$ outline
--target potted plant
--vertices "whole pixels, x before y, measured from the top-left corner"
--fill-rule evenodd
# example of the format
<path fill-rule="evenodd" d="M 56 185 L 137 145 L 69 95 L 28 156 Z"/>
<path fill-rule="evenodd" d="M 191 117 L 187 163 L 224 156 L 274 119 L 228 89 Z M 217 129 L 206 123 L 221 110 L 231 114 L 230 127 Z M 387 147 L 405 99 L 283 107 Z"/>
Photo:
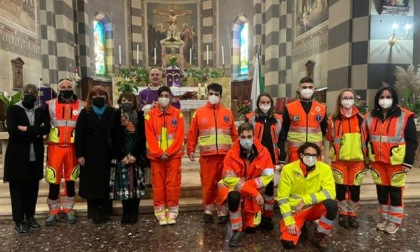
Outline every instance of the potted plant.
<path fill-rule="evenodd" d="M 250 112 L 250 106 L 251 104 L 249 100 L 244 100 L 239 104 L 238 109 L 238 111 L 241 115 L 239 119 L 242 122 L 244 122 L 247 114 Z"/>
<path fill-rule="evenodd" d="M 400 99 L 400 105 L 405 108 L 413 112 L 416 116 L 416 119 L 420 114 L 420 74 L 418 69 L 417 72 L 413 65 L 409 65 L 406 70 L 403 67 L 397 66 L 395 71 L 396 81 L 395 87 Z"/>
<path fill-rule="evenodd" d="M 18 91 L 12 95 L 9 95 L 5 90 L 4 92 L 0 92 L 0 120 L 2 124 L 3 128 L 3 130 L 6 129 L 6 123 L 5 125 L 7 111 L 9 106 L 13 105 L 20 101 L 22 97 L 22 91 Z"/>

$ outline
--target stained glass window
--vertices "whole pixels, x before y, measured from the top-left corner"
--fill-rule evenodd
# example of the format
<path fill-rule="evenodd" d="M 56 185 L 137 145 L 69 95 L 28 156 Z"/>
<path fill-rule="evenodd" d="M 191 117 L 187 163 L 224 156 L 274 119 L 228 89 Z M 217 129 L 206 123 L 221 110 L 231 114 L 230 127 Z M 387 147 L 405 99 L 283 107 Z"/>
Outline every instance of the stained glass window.
<path fill-rule="evenodd" d="M 249 64 L 248 45 L 249 38 L 248 33 L 248 23 L 244 23 L 241 28 L 240 33 L 240 75 L 248 75 L 249 73 Z"/>
<path fill-rule="evenodd" d="M 94 43 L 95 63 L 95 70 L 96 74 L 101 74 L 101 75 L 105 74 L 105 31 L 104 26 L 102 22 L 96 21 L 94 21 Z"/>

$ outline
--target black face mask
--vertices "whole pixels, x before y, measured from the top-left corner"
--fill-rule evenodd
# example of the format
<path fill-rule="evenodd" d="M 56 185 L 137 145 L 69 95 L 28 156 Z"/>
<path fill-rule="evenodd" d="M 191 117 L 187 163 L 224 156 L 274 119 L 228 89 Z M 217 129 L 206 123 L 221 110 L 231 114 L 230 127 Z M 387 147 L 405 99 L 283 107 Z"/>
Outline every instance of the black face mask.
<path fill-rule="evenodd" d="M 105 98 L 101 97 L 95 97 L 94 99 L 93 97 L 93 102 L 92 102 L 94 106 L 99 107 L 97 108 L 102 108 L 105 104 Z"/>
<path fill-rule="evenodd" d="M 73 90 L 60 90 L 60 94 L 63 99 L 70 99 L 73 95 Z"/>
<path fill-rule="evenodd" d="M 34 95 L 24 95 L 22 102 L 22 105 L 27 109 L 32 109 L 34 106 L 35 102 L 37 99 L 38 98 Z"/>
<path fill-rule="evenodd" d="M 131 112 L 133 109 L 133 103 L 121 103 L 120 108 L 121 106 L 121 109 L 125 112 Z"/>

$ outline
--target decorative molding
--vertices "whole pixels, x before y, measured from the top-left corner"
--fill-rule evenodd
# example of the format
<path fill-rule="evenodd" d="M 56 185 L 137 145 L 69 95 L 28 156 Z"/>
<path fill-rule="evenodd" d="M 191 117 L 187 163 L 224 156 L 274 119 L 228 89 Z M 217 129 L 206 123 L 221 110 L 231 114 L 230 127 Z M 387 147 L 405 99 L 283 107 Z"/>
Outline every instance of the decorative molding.
<path fill-rule="evenodd" d="M 323 52 L 328 50 L 328 33 L 327 29 L 325 30 L 313 35 L 304 40 L 300 41 L 299 43 L 295 43 L 292 54 L 293 56 L 293 61 L 305 59 L 316 54 Z"/>
<path fill-rule="evenodd" d="M 40 57 L 41 49 L 40 45 L 34 42 L 11 33 L 2 33 L 0 36 L 0 49 L 22 56 L 28 57 L 33 59 L 40 60 Z"/>

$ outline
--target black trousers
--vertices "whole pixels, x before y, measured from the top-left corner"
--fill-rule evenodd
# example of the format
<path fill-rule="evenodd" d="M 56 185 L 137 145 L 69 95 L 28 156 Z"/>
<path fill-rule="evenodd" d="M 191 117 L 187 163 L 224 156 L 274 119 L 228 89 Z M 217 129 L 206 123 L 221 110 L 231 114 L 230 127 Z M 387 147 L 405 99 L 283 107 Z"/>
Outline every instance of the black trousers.
<path fill-rule="evenodd" d="M 11 198 L 12 208 L 13 221 L 19 223 L 23 222 L 24 218 L 25 217 L 29 218 L 35 216 L 35 210 L 38 196 L 39 186 L 39 181 L 36 177 L 35 166 L 35 162 L 30 162 L 30 170 L 35 172 L 30 176 L 33 180 L 21 182 L 13 181 L 9 181 L 9 186 L 10 194 Z"/>
<path fill-rule="evenodd" d="M 107 198 L 103 199 L 91 199 L 87 200 L 87 211 L 88 219 L 103 219 L 112 216 L 112 205 L 113 207 L 112 201 Z"/>

